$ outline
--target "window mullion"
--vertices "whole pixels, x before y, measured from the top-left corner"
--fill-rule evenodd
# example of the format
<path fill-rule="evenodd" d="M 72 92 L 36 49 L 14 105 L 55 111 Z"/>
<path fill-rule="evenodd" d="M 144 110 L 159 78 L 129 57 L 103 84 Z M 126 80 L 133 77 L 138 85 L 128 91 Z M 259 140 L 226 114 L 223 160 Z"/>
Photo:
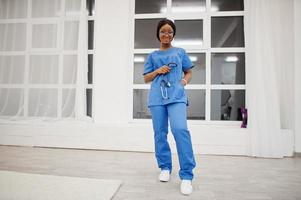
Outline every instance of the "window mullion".
<path fill-rule="evenodd" d="M 57 43 L 57 47 L 59 51 L 58 78 L 58 92 L 57 117 L 60 118 L 62 117 L 62 98 L 63 88 L 62 90 L 63 81 L 64 55 L 64 45 L 65 21 L 65 0 L 61 0 L 61 14 L 59 20 L 57 32 L 58 38 Z"/>
<path fill-rule="evenodd" d="M 206 92 L 205 107 L 205 112 L 206 118 L 205 116 L 205 121 L 210 121 L 210 120 L 211 112 L 210 114 L 211 106 L 211 92 L 210 88 L 211 82 L 211 52 L 209 49 L 206 53 Z"/>
<path fill-rule="evenodd" d="M 27 14 L 26 33 L 26 49 L 25 60 L 24 79 L 24 111 L 23 115 L 24 117 L 28 117 L 29 99 L 29 74 L 30 56 L 30 52 L 32 40 L 32 24 L 29 22 L 31 22 L 32 4 L 32 0 L 28 0 L 27 7 Z"/>

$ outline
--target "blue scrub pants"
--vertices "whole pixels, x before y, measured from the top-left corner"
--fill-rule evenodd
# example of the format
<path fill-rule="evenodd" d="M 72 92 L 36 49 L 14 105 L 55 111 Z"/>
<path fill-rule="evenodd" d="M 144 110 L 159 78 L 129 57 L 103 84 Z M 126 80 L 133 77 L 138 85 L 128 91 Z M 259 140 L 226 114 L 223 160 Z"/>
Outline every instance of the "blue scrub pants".
<path fill-rule="evenodd" d="M 172 171 L 172 160 L 170 147 L 167 140 L 168 128 L 168 117 L 170 124 L 172 133 L 174 137 L 176 144 L 180 167 L 179 175 L 182 180 L 193 180 L 193 171 L 192 171 L 195 166 L 195 161 L 192 146 L 190 134 L 187 127 L 186 103 L 173 103 L 168 105 L 156 106 L 151 106 L 150 109 L 152 115 L 153 127 L 154 131 L 155 149 L 155 153 L 158 165 L 161 170 L 168 170 Z"/>

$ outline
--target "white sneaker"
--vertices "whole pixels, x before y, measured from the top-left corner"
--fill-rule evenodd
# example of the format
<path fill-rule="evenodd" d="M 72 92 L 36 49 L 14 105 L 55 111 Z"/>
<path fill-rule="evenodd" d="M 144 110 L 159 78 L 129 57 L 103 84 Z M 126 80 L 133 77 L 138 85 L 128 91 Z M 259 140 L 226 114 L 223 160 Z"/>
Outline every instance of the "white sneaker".
<path fill-rule="evenodd" d="M 161 170 L 161 174 L 160 172 L 158 179 L 162 182 L 168 182 L 170 178 L 170 171 L 168 170 Z"/>
<path fill-rule="evenodd" d="M 181 184 L 181 188 L 179 189 L 181 189 L 181 193 L 184 195 L 190 195 L 192 192 L 193 191 L 192 184 L 191 180 L 182 180 Z"/>

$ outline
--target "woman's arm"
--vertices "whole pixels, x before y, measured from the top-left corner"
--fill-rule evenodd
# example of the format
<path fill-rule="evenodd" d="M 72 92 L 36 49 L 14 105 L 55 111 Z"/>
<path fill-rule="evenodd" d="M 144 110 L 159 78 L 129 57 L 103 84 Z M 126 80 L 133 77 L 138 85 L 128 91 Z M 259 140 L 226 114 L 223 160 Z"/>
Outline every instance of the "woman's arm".
<path fill-rule="evenodd" d="M 165 65 L 161 67 L 156 70 L 145 75 L 144 74 L 144 79 L 145 83 L 149 83 L 149 82 L 153 81 L 154 78 L 158 75 L 169 73 L 169 72 L 171 68 Z"/>
<path fill-rule="evenodd" d="M 184 71 L 184 76 L 182 80 L 181 81 L 182 85 L 185 86 L 189 83 L 192 77 L 192 70 L 190 69 L 186 71 Z"/>

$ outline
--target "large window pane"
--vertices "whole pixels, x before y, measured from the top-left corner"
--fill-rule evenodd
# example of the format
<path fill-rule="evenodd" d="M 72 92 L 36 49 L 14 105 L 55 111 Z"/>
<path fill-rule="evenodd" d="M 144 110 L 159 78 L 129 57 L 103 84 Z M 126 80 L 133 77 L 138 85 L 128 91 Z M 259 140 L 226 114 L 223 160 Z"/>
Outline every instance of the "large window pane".
<path fill-rule="evenodd" d="M 93 54 L 89 54 L 88 57 L 88 72 L 87 76 L 88 84 L 93 84 Z"/>
<path fill-rule="evenodd" d="M 0 56 L 0 84 L 20 84 L 24 83 L 24 79 L 25 61 L 25 56 Z"/>
<path fill-rule="evenodd" d="M 57 25 L 55 24 L 35 24 L 31 27 L 33 28 L 32 37 L 32 48 L 56 48 L 57 46 Z"/>
<path fill-rule="evenodd" d="M 148 54 L 135 54 L 134 57 L 134 84 L 143 84 L 144 82 L 143 76 L 144 68 L 144 64 L 147 58 Z"/>
<path fill-rule="evenodd" d="M 74 89 L 63 89 L 62 94 L 62 117 L 74 117 L 75 115 L 75 98 L 76 90 Z"/>
<path fill-rule="evenodd" d="M 33 55 L 35 56 L 30 56 L 30 63 L 29 78 L 29 82 L 35 84 L 57 84 L 58 82 L 58 56 L 54 55 Z"/>
<path fill-rule="evenodd" d="M 176 35 L 173 42 L 173 45 L 179 47 L 185 47 L 189 46 L 193 48 L 195 48 L 193 47 L 199 48 L 203 46 L 203 20 L 176 20 L 175 23 L 177 30 Z"/>
<path fill-rule="evenodd" d="M 212 17 L 211 32 L 211 46 L 214 47 L 244 47 L 244 36 L 243 21 L 243 17 L 239 16 L 237 17 Z"/>
<path fill-rule="evenodd" d="M 167 4 L 167 0 L 136 0 L 135 3 L 135 12 L 136 14 L 151 13 L 165 13 L 166 11 Z"/>
<path fill-rule="evenodd" d="M 156 36 L 156 31 L 157 25 L 160 20 L 161 19 L 136 19 L 135 22 L 135 39 L 134 48 L 159 48 L 160 44 Z"/>
<path fill-rule="evenodd" d="M 0 88 L 0 116 L 19 116 L 23 115 L 24 96 L 24 92 L 23 89 L 5 88 Z"/>
<path fill-rule="evenodd" d="M 192 78 L 190 82 L 190 84 L 205 84 L 206 82 L 206 61 L 205 59 L 206 57 L 204 53 L 189 53 L 190 60 L 191 60 L 194 66 L 193 70 L 192 68 L 192 74 L 193 72 Z"/>
<path fill-rule="evenodd" d="M 0 24 L 0 51 L 24 51 L 26 47 L 26 24 L 24 23 L 15 23 L 13 24 Z"/>
<path fill-rule="evenodd" d="M 60 8 L 61 2 L 61 0 L 32 0 L 32 17 L 38 17 L 36 18 L 43 17 L 56 17 L 60 15 L 60 11 L 61 7 Z"/>
<path fill-rule="evenodd" d="M 92 89 L 86 89 L 86 115 L 92 117 Z"/>
<path fill-rule="evenodd" d="M 194 13 L 205 12 L 206 10 L 206 0 L 184 0 L 186 1 L 180 0 L 172 0 L 172 12 L 175 13 Z"/>
<path fill-rule="evenodd" d="M 239 11 L 244 10 L 244 7 L 243 0 L 211 0 L 211 11 Z"/>
<path fill-rule="evenodd" d="M 186 92 L 188 99 L 189 105 L 187 108 L 187 118 L 191 120 L 205 120 L 205 109 L 205 90 L 186 90 Z"/>
<path fill-rule="evenodd" d="M 94 48 L 94 21 L 90 20 L 89 22 L 88 20 L 88 48 L 89 50 L 93 50 Z"/>
<path fill-rule="evenodd" d="M 78 49 L 78 45 L 79 29 L 79 22 L 77 21 L 67 21 L 63 24 L 65 24 L 64 31 L 64 49 L 67 50 L 76 50 Z"/>
<path fill-rule="evenodd" d="M 212 90 L 211 93 L 211 120 L 226 120 L 237 121 L 241 120 L 241 116 L 240 109 L 241 107 L 245 107 L 245 91 L 243 90 L 228 90 L 224 89 L 226 90 Z"/>
<path fill-rule="evenodd" d="M 63 76 L 63 84 L 75 84 L 77 79 L 77 68 L 78 70 L 77 63 L 77 55 L 64 55 Z"/>
<path fill-rule="evenodd" d="M 87 8 L 87 11 L 89 16 L 93 16 L 94 15 L 95 7 L 95 0 L 87 0 L 86 4 Z"/>
<path fill-rule="evenodd" d="M 245 84 L 245 54 L 243 53 L 213 53 L 211 57 L 212 62 L 211 73 L 211 78 L 212 84 Z"/>
<path fill-rule="evenodd" d="M 133 94 L 133 118 L 138 119 L 147 119 L 151 118 L 151 115 L 147 106 L 148 91 L 150 90 L 144 89 L 134 89 Z"/>
<path fill-rule="evenodd" d="M 65 11 L 66 15 L 80 15 L 81 1 L 82 0 L 65 0 Z"/>
<path fill-rule="evenodd" d="M 0 19 L 9 19 L 22 18 L 26 18 L 27 16 L 27 0 L 0 0 Z"/>
<path fill-rule="evenodd" d="M 29 103 L 28 114 L 29 116 L 38 117 L 57 117 L 58 90 L 56 89 L 30 89 L 29 94 Z"/>

